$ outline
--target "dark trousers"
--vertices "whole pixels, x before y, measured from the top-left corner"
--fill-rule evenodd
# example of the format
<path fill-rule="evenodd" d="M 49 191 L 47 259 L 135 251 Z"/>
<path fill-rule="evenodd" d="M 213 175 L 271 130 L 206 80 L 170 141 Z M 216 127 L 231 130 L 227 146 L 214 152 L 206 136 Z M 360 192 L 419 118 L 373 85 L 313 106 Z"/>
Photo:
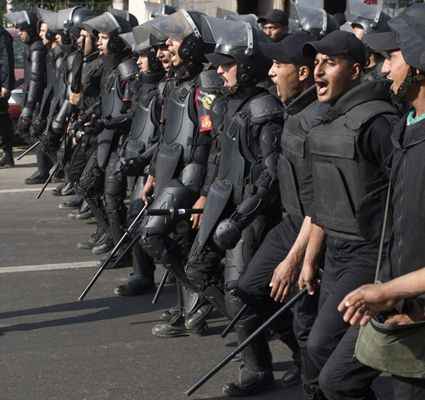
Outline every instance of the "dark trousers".
<path fill-rule="evenodd" d="M 310 357 L 316 370 L 316 381 L 328 400 L 374 399 L 374 397 L 369 388 L 373 380 L 379 373 L 353 360 L 355 342 L 357 334 L 355 329 L 349 329 L 349 325 L 345 323 L 337 309 L 338 305 L 349 292 L 366 283 L 373 283 L 377 256 L 377 246 L 368 242 L 342 239 L 327 236 L 324 272 L 321 281 L 319 305 L 319 312 L 308 337 L 307 348 Z"/>
<path fill-rule="evenodd" d="M 6 155 L 11 156 L 12 156 L 13 134 L 13 128 L 12 123 L 10 119 L 9 115 L 7 112 L 0 114 L 0 133 L 2 140 L 2 146 L 4 151 Z"/>
<path fill-rule="evenodd" d="M 377 371 L 358 362 L 353 356 L 358 333 L 358 328 L 351 327 L 343 337 L 320 373 L 319 383 L 322 391 L 328 400 L 340 400 L 377 399 L 370 389 L 372 382 L 380 375 L 380 371 Z M 425 380 L 404 378 L 393 376 L 394 400 L 420 400 L 425 399 Z"/>
<path fill-rule="evenodd" d="M 255 314 L 260 322 L 264 320 L 279 309 L 284 304 L 276 303 L 270 296 L 270 289 L 269 285 L 274 271 L 280 262 L 284 260 L 295 241 L 301 228 L 302 220 L 291 218 L 287 215 L 284 215 L 281 222 L 272 229 L 266 236 L 262 244 L 252 259 L 239 281 L 238 287 L 242 298 L 250 306 L 248 314 Z M 305 347 L 305 343 L 317 312 L 317 296 L 304 296 L 293 308 L 282 316 L 272 328 L 280 332 L 283 341 L 295 352 L 298 346 Z"/>

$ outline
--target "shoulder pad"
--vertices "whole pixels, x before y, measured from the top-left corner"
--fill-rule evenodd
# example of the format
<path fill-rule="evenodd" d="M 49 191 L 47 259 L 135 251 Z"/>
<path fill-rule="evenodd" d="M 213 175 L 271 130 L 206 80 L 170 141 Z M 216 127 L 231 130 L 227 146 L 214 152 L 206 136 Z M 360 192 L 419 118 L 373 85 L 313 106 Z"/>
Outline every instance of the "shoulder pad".
<path fill-rule="evenodd" d="M 250 118 L 252 122 L 257 123 L 261 123 L 273 119 L 277 117 L 282 117 L 284 109 L 280 101 L 275 97 L 270 94 L 266 93 L 259 96 L 254 97 L 249 103 L 249 108 Z"/>
<path fill-rule="evenodd" d="M 69 71 L 71 71 L 74 63 L 77 57 L 77 52 L 75 51 L 71 53 L 66 57 L 66 62 L 68 72 Z"/>
<path fill-rule="evenodd" d="M 346 114 L 345 125 L 351 129 L 356 130 L 360 129 L 369 121 L 373 118 L 381 114 L 392 114 L 396 115 L 397 111 L 395 107 L 390 103 L 386 101 L 380 100 L 372 100 L 355 107 Z"/>
<path fill-rule="evenodd" d="M 123 80 L 130 80 L 136 77 L 139 71 L 137 65 L 136 61 L 132 58 L 131 58 L 122 62 L 118 65 L 118 69 L 120 77 Z"/>
<path fill-rule="evenodd" d="M 299 113 L 299 119 L 301 126 L 304 131 L 308 133 L 312 128 L 321 122 L 321 118 L 322 114 L 326 112 L 326 110 L 330 107 L 328 103 L 321 103 L 316 100 L 310 104 Z"/>
<path fill-rule="evenodd" d="M 34 42 L 30 45 L 30 50 L 33 51 L 44 51 L 46 50 L 42 42 L 38 40 Z"/>
<path fill-rule="evenodd" d="M 201 89 L 202 90 L 208 92 L 213 92 L 222 90 L 224 85 L 223 80 L 218 74 L 216 70 L 205 70 L 200 73 L 199 77 L 199 81 Z"/>

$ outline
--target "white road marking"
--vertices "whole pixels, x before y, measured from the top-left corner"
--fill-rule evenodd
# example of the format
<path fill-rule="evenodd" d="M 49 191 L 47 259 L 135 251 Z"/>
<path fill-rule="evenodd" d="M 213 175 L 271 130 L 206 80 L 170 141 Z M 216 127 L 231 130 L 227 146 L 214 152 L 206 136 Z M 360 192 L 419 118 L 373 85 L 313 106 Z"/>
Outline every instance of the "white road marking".
<path fill-rule="evenodd" d="M 17 193 L 34 192 L 38 192 L 40 191 L 42 186 L 33 188 L 13 189 L 2 189 L 0 190 L 0 194 Z M 46 191 L 51 191 L 55 188 L 46 188 Z"/>
<path fill-rule="evenodd" d="M 88 268 L 93 268 L 97 266 L 97 261 L 89 261 L 87 262 L 74 262 L 54 264 L 30 265 L 18 266 L 4 267 L 0 267 L 0 274 L 20 272 L 29 272 L 40 271 L 59 270 L 77 269 Z"/>

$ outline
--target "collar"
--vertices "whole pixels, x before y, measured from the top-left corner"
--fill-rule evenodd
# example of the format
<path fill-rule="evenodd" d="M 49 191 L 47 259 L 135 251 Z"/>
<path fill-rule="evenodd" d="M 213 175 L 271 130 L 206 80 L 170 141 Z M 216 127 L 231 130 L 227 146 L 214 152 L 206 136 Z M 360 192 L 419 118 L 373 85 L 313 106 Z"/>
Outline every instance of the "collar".
<path fill-rule="evenodd" d="M 336 101 L 323 116 L 322 120 L 325 122 L 330 122 L 345 114 L 355 107 L 363 103 L 374 100 L 381 100 L 390 101 L 389 81 L 368 81 L 360 83 L 349 90 L 336 100 Z"/>
<path fill-rule="evenodd" d="M 414 110 L 411 110 L 408 114 L 407 116 L 406 125 L 409 126 L 413 125 L 425 119 L 425 113 L 422 114 L 418 116 L 416 115 Z"/>
<path fill-rule="evenodd" d="M 298 113 L 310 104 L 317 99 L 317 94 L 316 89 L 314 85 L 304 91 L 296 97 L 291 100 L 286 106 L 285 110 L 288 114 L 293 115 Z"/>

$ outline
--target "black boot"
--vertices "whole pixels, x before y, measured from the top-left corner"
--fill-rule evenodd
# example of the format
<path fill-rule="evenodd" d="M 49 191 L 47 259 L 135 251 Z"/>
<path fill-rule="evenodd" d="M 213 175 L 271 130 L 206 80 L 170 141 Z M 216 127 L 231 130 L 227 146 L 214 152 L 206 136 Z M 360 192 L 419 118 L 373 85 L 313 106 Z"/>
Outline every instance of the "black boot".
<path fill-rule="evenodd" d="M 102 231 L 99 227 L 97 227 L 96 232 L 90 236 L 88 240 L 84 242 L 80 242 L 77 244 L 77 248 L 81 249 L 90 250 L 98 244 L 100 244 L 106 240 L 106 233 Z"/>
<path fill-rule="evenodd" d="M 272 358 L 267 339 L 264 334 L 260 334 L 251 344 L 244 349 L 241 354 L 242 362 L 240 369 L 239 381 L 224 385 L 222 389 L 224 394 L 231 397 L 242 397 L 257 394 L 268 390 L 273 387 L 275 383 L 272 370 Z M 238 337 L 239 344 L 243 342 L 262 322 L 256 315 L 248 311 L 247 315 L 238 322 L 235 327 Z"/>
<path fill-rule="evenodd" d="M 114 293 L 121 296 L 136 296 L 151 292 L 155 289 L 154 277 L 155 265 L 151 257 L 145 253 L 139 243 L 137 241 L 132 248 L 133 262 L 133 272 L 130 274 L 128 282 L 115 288 Z"/>
<path fill-rule="evenodd" d="M 3 157 L 0 160 L 0 167 L 3 168 L 10 168 L 15 166 L 12 152 L 10 151 L 6 151 L 5 149 Z"/>

